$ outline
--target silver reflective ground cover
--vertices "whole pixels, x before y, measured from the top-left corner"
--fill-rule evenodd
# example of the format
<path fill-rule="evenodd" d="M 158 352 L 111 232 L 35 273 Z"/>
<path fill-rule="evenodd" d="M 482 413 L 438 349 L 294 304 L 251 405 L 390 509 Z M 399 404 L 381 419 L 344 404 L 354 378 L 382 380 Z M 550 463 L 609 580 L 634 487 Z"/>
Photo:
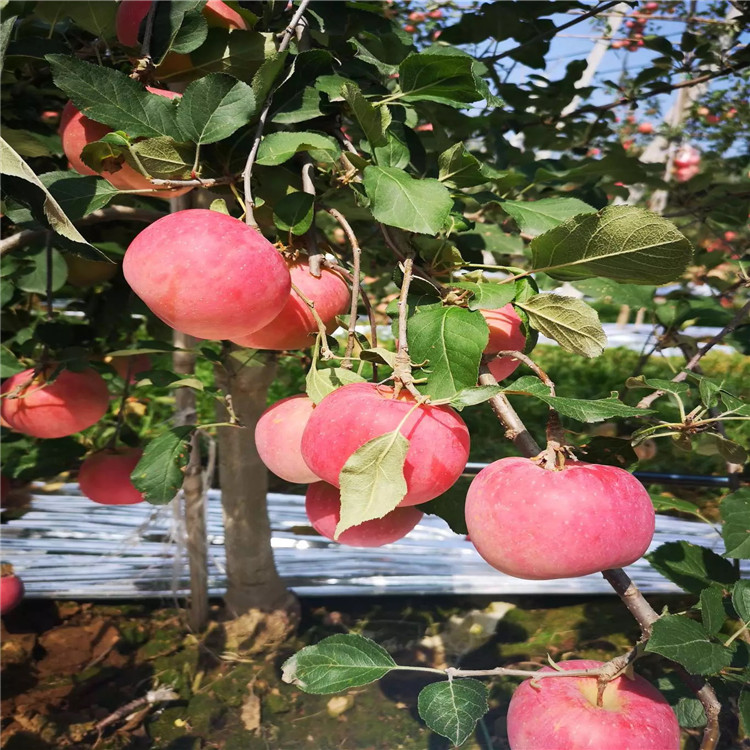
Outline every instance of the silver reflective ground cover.
<path fill-rule="evenodd" d="M 99 599 L 131 599 L 187 595 L 188 574 L 178 502 L 158 508 L 147 504 L 102 507 L 79 495 L 77 485 L 66 485 L 58 495 L 34 495 L 29 513 L 2 526 L 2 560 L 12 563 L 24 581 L 28 597 Z M 441 519 L 428 515 L 408 536 L 396 543 L 378 548 L 356 548 L 339 545 L 319 536 L 310 527 L 305 513 L 303 496 L 271 493 L 268 500 L 276 565 L 288 585 L 300 595 L 463 594 L 515 595 L 528 594 L 612 594 L 611 589 L 600 575 L 545 581 L 528 581 L 500 574 L 484 562 L 465 538 L 453 533 Z M 209 588 L 212 595 L 222 595 L 225 589 L 225 564 L 220 493 L 211 490 L 207 505 L 207 524 L 209 539 Z M 666 542 L 684 539 L 722 553 L 723 541 L 709 524 L 658 516 L 652 549 Z M 680 590 L 641 560 L 626 570 L 645 593 L 676 593 Z M 750 574 L 750 565 L 744 562 L 744 575 Z"/>

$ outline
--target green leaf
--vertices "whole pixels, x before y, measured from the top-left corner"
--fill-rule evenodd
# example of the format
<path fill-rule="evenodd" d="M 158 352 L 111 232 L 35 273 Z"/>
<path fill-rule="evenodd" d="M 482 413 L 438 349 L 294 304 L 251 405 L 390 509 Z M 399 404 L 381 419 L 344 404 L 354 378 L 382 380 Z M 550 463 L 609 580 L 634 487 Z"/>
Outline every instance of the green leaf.
<path fill-rule="evenodd" d="M 6 346 L 0 346 L 0 378 L 6 378 L 23 371 L 27 369 Z"/>
<path fill-rule="evenodd" d="M 612 392 L 609 398 L 591 400 L 551 396 L 549 387 L 534 376 L 523 376 L 502 390 L 507 394 L 524 395 L 532 396 L 544 402 L 564 416 L 570 417 L 579 421 L 589 423 L 599 422 L 611 418 L 621 418 L 645 416 L 653 411 L 629 406 L 620 401 L 616 392 Z"/>
<path fill-rule="evenodd" d="M 309 229 L 312 224 L 314 216 L 314 195 L 303 192 L 294 192 L 285 196 L 276 204 L 273 215 L 273 219 L 277 228 L 282 231 L 290 231 L 296 235 L 302 235 Z"/>
<path fill-rule="evenodd" d="M 372 362 L 381 363 L 393 368 L 395 367 L 396 353 L 382 347 L 374 347 L 360 352 L 359 356 L 361 360 Z"/>
<path fill-rule="evenodd" d="M 720 511 L 724 522 L 722 533 L 726 548 L 725 556 L 743 559 L 750 559 L 750 489 L 741 489 L 725 497 L 721 502 Z"/>
<path fill-rule="evenodd" d="M 254 92 L 249 85 L 230 76 L 219 73 L 211 73 L 187 86 L 178 107 L 177 114 L 177 123 L 185 138 L 197 144 L 208 144 L 223 140 L 248 123 L 257 112 L 257 104 Z"/>
<path fill-rule="evenodd" d="M 514 300 L 516 293 L 516 286 L 512 284 L 500 284 L 488 281 L 476 282 L 450 282 L 450 286 L 471 291 L 473 295 L 468 302 L 469 310 L 498 310 Z"/>
<path fill-rule="evenodd" d="M 378 644 L 362 636 L 354 634 L 337 634 L 324 639 L 315 645 L 305 647 L 288 659 L 282 666 L 282 678 L 284 682 L 295 685 L 305 692 L 316 694 L 328 694 L 368 684 L 382 677 L 397 665 L 386 651 Z"/>
<path fill-rule="evenodd" d="M 183 469 L 187 464 L 189 455 L 188 442 L 195 426 L 187 425 L 173 428 L 151 441 L 146 447 L 140 460 L 131 474 L 131 482 L 143 494 L 147 502 L 157 505 L 167 504 L 174 498 L 181 486 L 184 478 Z"/>
<path fill-rule="evenodd" d="M 26 163 L 4 140 L 0 138 L 0 162 L 2 174 L 17 178 L 29 183 L 41 191 L 39 197 L 44 215 L 50 226 L 56 233 L 74 242 L 87 246 L 92 247 L 78 231 L 59 204 L 34 172 Z"/>
<path fill-rule="evenodd" d="M 388 167 L 396 169 L 405 169 L 409 164 L 411 160 L 411 153 L 402 136 L 395 133 L 393 129 L 397 126 L 393 126 L 387 133 L 387 141 L 385 145 L 373 148 L 373 156 L 376 163 L 382 167 Z"/>
<path fill-rule="evenodd" d="M 425 51 L 408 56 L 399 66 L 399 85 L 403 94 L 400 98 L 406 101 L 426 101 L 442 103 L 454 107 L 461 107 L 482 99 L 483 95 L 478 91 L 474 74 L 475 60 L 466 54 L 436 54 L 434 50 Z"/>
<path fill-rule="evenodd" d="M 742 465 L 747 461 L 748 455 L 744 448 L 737 443 L 728 439 L 717 433 L 711 432 L 700 433 L 698 447 L 695 451 L 702 455 L 719 455 L 726 461 L 737 464 Z"/>
<path fill-rule="evenodd" d="M 309 398 L 317 405 L 327 395 L 341 386 L 356 382 L 364 382 L 366 379 L 359 375 L 354 371 L 339 367 L 318 369 L 315 365 L 309 371 L 306 377 L 306 392 Z"/>
<path fill-rule="evenodd" d="M 598 357 L 605 348 L 607 340 L 596 311 L 580 299 L 553 294 L 538 294 L 516 304 L 528 314 L 530 325 L 544 335 L 555 340 L 566 351 L 590 358 Z"/>
<path fill-rule="evenodd" d="M 651 494 L 652 503 L 656 512 L 668 510 L 675 510 L 701 517 L 702 515 L 694 503 L 665 495 L 661 494 L 657 495 Z"/>
<path fill-rule="evenodd" d="M 489 330 L 486 322 L 480 314 L 458 307 L 432 305 L 416 312 L 409 320 L 408 331 L 408 344 L 412 361 L 416 363 L 428 362 L 422 371 L 427 377 L 427 384 L 421 389 L 433 399 L 453 398 L 460 391 L 477 385 L 480 360 L 489 338 Z"/>
<path fill-rule="evenodd" d="M 707 548 L 684 541 L 678 541 L 665 543 L 645 557 L 659 573 L 688 592 L 698 594 L 707 586 L 730 586 L 738 580 L 738 574 L 731 563 Z"/>
<path fill-rule="evenodd" d="M 272 122 L 282 124 L 294 124 L 307 121 L 325 115 L 320 106 L 320 92 L 313 87 L 307 86 L 288 100 L 284 106 L 272 116 Z"/>
<path fill-rule="evenodd" d="M 480 161 L 467 151 L 463 143 L 458 143 L 441 153 L 438 157 L 439 180 L 454 188 L 465 188 L 485 184 L 494 179 L 499 179 L 510 174 L 506 172 L 502 172 Z"/>
<path fill-rule="evenodd" d="M 125 156 L 129 151 L 130 146 L 127 141 L 123 144 L 112 143 L 111 139 L 103 139 L 88 143 L 83 147 L 80 156 L 85 165 L 96 172 L 100 173 L 106 171 L 116 172 L 125 160 Z M 107 135 L 115 135 L 111 133 Z"/>
<path fill-rule="evenodd" d="M 194 50 L 206 39 L 208 30 L 206 22 L 201 13 L 201 8 L 205 3 L 195 0 L 173 0 L 172 2 L 159 4 L 156 9 L 150 46 L 150 53 L 156 64 L 161 63 L 170 50 L 181 53 L 186 53 Z"/>
<path fill-rule="evenodd" d="M 2 70 L 5 56 L 8 45 L 10 41 L 17 17 L 18 16 L 9 16 L 0 22 L 0 71 Z"/>
<path fill-rule="evenodd" d="M 371 203 L 371 209 L 375 220 L 391 226 L 414 232 L 433 235 L 441 230 L 450 213 L 453 203 L 448 189 L 435 179 L 415 179 L 403 171 L 389 167 L 369 166 L 364 169 L 364 186 Z"/>
<path fill-rule="evenodd" d="M 609 206 L 598 212 L 575 217 L 535 238 L 531 243 L 533 270 L 544 272 L 558 280 L 575 280 L 599 276 L 626 283 L 645 284 L 662 284 L 680 277 L 692 258 L 693 251 L 690 243 L 672 223 L 653 213 L 634 206 Z"/>
<path fill-rule="evenodd" d="M 500 203 L 503 210 L 513 218 L 521 231 L 535 237 L 544 233 L 577 216 L 596 213 L 596 209 L 579 199 L 562 197 L 563 198 L 545 198 L 534 201 L 504 201 Z"/>
<path fill-rule="evenodd" d="M 277 132 L 266 136 L 259 147 L 256 163 L 268 166 L 275 166 L 286 161 L 299 152 L 304 151 L 310 152 L 314 160 L 332 162 L 340 155 L 340 148 L 336 141 L 331 137 L 315 133 L 303 133 Z"/>
<path fill-rule="evenodd" d="M 654 390 L 660 390 L 680 396 L 686 394 L 690 391 L 690 384 L 683 382 L 676 382 L 668 380 L 655 378 L 646 378 L 642 376 L 632 377 L 627 379 L 625 384 L 628 389 L 647 388 Z"/>
<path fill-rule="evenodd" d="M 651 636 L 646 644 L 646 652 L 659 654 L 680 664 L 693 674 L 706 675 L 715 674 L 730 664 L 732 657 L 732 651 L 720 644 L 711 641 L 709 634 L 701 624 L 681 615 L 664 615 L 654 622 Z"/>
<path fill-rule="evenodd" d="M 41 174 L 39 178 L 71 220 L 76 221 L 99 209 L 104 207 L 121 192 L 105 180 L 95 176 L 83 176 L 71 171 L 58 171 Z M 94 259 L 101 259 L 102 254 L 94 248 L 92 251 Z"/>
<path fill-rule="evenodd" d="M 167 136 L 179 141 L 182 137 L 176 121 L 175 102 L 163 96 L 149 93 L 144 87 L 124 73 L 117 70 L 85 62 L 69 55 L 48 55 L 44 58 L 50 63 L 55 83 L 73 102 L 84 115 L 113 129 L 125 131 L 130 138 Z"/>
<path fill-rule="evenodd" d="M 726 619 L 726 612 L 724 608 L 722 591 L 716 587 L 709 587 L 700 592 L 701 617 L 702 623 L 708 634 L 714 636 L 718 634 L 722 627 Z M 738 582 L 735 587 L 739 585 L 742 582 Z"/>
<path fill-rule="evenodd" d="M 418 711 L 420 716 L 431 730 L 449 739 L 454 746 L 462 745 L 472 734 L 478 720 L 488 712 L 488 691 L 484 684 L 474 679 L 455 679 L 448 681 L 444 681 L 432 683 L 421 690 L 418 697 Z"/>
<path fill-rule="evenodd" d="M 132 153 L 136 155 L 146 171 L 154 178 L 163 179 L 190 179 L 195 157 L 195 147 L 190 143 L 179 143 L 168 137 L 158 137 L 138 141 L 131 146 Z"/>
<path fill-rule="evenodd" d="M 734 585 L 732 593 L 732 604 L 743 623 L 750 623 L 750 581 L 746 580 L 740 580 Z"/>
<path fill-rule="evenodd" d="M 703 727 L 707 723 L 705 712 L 701 703 L 691 692 L 677 676 L 671 674 L 657 679 L 657 687 L 668 701 L 675 712 L 680 726 L 686 728 Z"/>
<path fill-rule="evenodd" d="M 342 95 L 351 109 L 371 147 L 386 146 L 386 132 L 392 120 L 390 112 L 387 106 L 373 107 L 364 97 L 356 84 L 347 82 L 341 89 Z"/>
<path fill-rule="evenodd" d="M 632 284 L 622 284 L 605 278 L 595 278 L 575 282 L 573 286 L 584 294 L 600 301 L 610 302 L 616 304 L 625 304 L 637 308 L 651 306 L 657 287 Z"/>
<path fill-rule="evenodd" d="M 741 725 L 743 734 L 746 738 L 750 737 L 750 689 L 746 688 L 742 690 L 738 703 L 739 714 L 741 719 Z"/>
<path fill-rule="evenodd" d="M 30 157 L 50 156 L 51 153 L 47 145 L 37 138 L 32 131 L 22 130 L 18 130 L 6 127 L 2 127 L 1 133 L 6 142 L 21 156 Z"/>
<path fill-rule="evenodd" d="M 486 386 L 480 386 L 465 388 L 455 394 L 450 400 L 450 405 L 458 410 L 460 410 L 467 406 L 472 406 L 486 401 L 492 398 L 503 390 L 501 386 L 494 386 L 488 385 Z"/>
<path fill-rule="evenodd" d="M 63 2 L 64 13 L 70 17 L 76 25 L 89 32 L 100 39 L 109 39 L 115 36 L 117 7 L 112 3 L 103 3 L 98 0 L 75 1 L 77 2 Z"/>
<path fill-rule="evenodd" d="M 339 475 L 341 498 L 340 518 L 335 531 L 335 540 L 343 532 L 366 521 L 381 518 L 396 508 L 406 494 L 407 486 L 404 474 L 404 467 L 409 441 L 397 429 L 369 441 L 359 448 L 348 458 Z"/>
<path fill-rule="evenodd" d="M 27 257 L 33 264 L 28 271 L 16 279 L 16 286 L 22 290 L 30 293 L 45 294 L 47 285 L 47 268 L 46 251 L 42 249 Z M 51 249 L 52 265 L 51 291 L 56 291 L 64 285 L 67 277 L 67 267 L 62 255 L 58 250 Z"/>

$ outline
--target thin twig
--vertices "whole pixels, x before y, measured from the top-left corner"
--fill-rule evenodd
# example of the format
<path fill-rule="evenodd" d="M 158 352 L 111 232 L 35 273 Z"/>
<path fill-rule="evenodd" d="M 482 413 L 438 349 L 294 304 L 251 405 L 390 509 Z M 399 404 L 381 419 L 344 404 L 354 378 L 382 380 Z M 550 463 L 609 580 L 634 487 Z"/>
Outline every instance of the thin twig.
<path fill-rule="evenodd" d="M 176 188 L 190 186 L 194 186 L 208 188 L 218 185 L 222 185 L 234 183 L 236 179 L 233 175 L 215 178 L 198 178 L 183 180 L 174 180 L 153 178 L 149 178 L 151 183 L 156 186 L 163 187 L 172 187 Z"/>
<path fill-rule="evenodd" d="M 515 359 L 527 365 L 539 378 L 544 384 L 550 388 L 550 396 L 554 397 L 556 395 L 555 384 L 541 367 L 526 355 L 518 351 L 504 350 L 487 357 L 490 360 L 501 357 L 507 357 Z"/>
<path fill-rule="evenodd" d="M 395 394 L 397 395 L 403 386 L 416 400 L 425 400 L 416 388 L 412 374 L 412 366 L 408 351 L 407 327 L 408 309 L 407 299 L 413 272 L 413 257 L 409 256 L 402 263 L 403 277 L 398 304 L 398 334 L 397 349 L 393 371 L 393 376 L 395 384 Z"/>
<path fill-rule="evenodd" d="M 260 115 L 253 142 L 243 173 L 243 178 L 245 198 L 245 222 L 249 225 L 258 228 L 253 211 L 253 201 L 251 189 L 251 180 L 253 167 L 256 159 L 266 122 L 272 103 L 275 88 L 272 88 L 267 97 Z M 279 53 L 284 51 L 288 47 L 295 32 L 296 27 L 308 6 L 310 0 L 301 0 L 299 5 L 289 25 L 283 33 L 278 49 Z"/>
<path fill-rule="evenodd" d="M 53 282 L 53 266 L 52 243 L 52 231 L 47 232 L 45 247 L 46 271 L 46 282 L 45 293 L 46 315 L 48 320 L 51 320 L 53 316 L 53 294 L 52 290 Z"/>
<path fill-rule="evenodd" d="M 734 331 L 737 326 L 750 314 L 750 301 L 748 301 L 718 333 L 714 336 L 690 359 L 682 370 L 670 381 L 676 383 L 683 382 L 687 377 L 688 373 L 696 367 L 700 361 L 714 346 L 722 341 L 726 335 Z M 639 401 L 637 408 L 649 408 L 653 402 L 666 393 L 664 390 L 658 390 L 649 394 Z"/>
<path fill-rule="evenodd" d="M 161 687 L 148 692 L 146 695 L 129 702 L 118 709 L 100 721 L 95 725 L 94 730 L 100 735 L 109 726 L 118 722 L 143 706 L 164 702 L 179 700 L 179 695 L 170 688 L 165 687 Z"/>
<path fill-rule="evenodd" d="M 294 292 L 309 308 L 318 328 L 321 340 L 320 354 L 323 360 L 329 360 L 334 356 L 327 343 L 327 333 L 326 325 L 315 308 L 315 302 L 308 297 L 294 284 L 290 285 Z"/>
<path fill-rule="evenodd" d="M 153 71 L 155 67 L 151 56 L 150 49 L 153 32 L 155 14 L 157 9 L 157 2 L 151 3 L 146 16 L 143 42 L 141 48 L 141 55 L 136 62 L 130 77 L 139 80 L 143 79 Z"/>
<path fill-rule="evenodd" d="M 350 318 L 348 328 L 347 344 L 341 367 L 351 369 L 352 365 L 351 359 L 356 339 L 356 329 L 358 301 L 360 285 L 361 249 L 357 238 L 351 226 L 343 215 L 336 208 L 329 208 L 328 213 L 336 219 L 343 229 L 348 239 L 352 249 L 352 274 L 354 281 L 352 285 L 352 295 L 350 309 Z"/>

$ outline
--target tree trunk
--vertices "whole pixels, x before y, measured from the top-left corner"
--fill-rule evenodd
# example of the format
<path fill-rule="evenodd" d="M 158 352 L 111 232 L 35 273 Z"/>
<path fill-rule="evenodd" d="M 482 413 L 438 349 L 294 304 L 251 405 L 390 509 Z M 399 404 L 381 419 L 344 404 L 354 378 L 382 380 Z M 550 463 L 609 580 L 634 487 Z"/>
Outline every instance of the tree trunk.
<path fill-rule="evenodd" d="M 297 610 L 296 599 L 286 588 L 276 569 L 271 546 L 271 531 L 267 511 L 267 470 L 261 461 L 255 446 L 254 435 L 256 423 L 266 407 L 266 396 L 277 369 L 270 355 L 257 354 L 248 364 L 232 356 L 225 358 L 224 367 L 217 367 L 217 383 L 231 396 L 232 406 L 242 427 L 218 427 L 220 481 L 224 519 L 227 584 L 225 602 L 230 616 L 240 617 L 253 610 L 277 613 L 295 619 Z M 226 408 L 222 405 L 218 406 L 219 420 L 229 420 Z"/>

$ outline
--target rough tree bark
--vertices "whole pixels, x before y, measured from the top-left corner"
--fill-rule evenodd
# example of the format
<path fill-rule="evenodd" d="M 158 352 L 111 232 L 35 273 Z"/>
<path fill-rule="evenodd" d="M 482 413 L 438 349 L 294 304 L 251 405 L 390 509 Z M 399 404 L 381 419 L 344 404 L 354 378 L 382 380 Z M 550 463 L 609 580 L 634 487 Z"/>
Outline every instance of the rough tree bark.
<path fill-rule="evenodd" d="M 218 427 L 219 455 L 219 473 L 224 517 L 227 587 L 225 602 L 229 615 L 239 617 L 254 610 L 283 616 L 293 625 L 298 609 L 296 599 L 287 589 L 276 568 L 271 547 L 271 532 L 266 503 L 267 471 L 256 450 L 254 439 L 255 425 L 265 408 L 268 389 L 275 376 L 276 368 L 272 355 L 258 353 L 248 362 L 231 355 L 226 356 L 223 367 L 217 367 L 217 382 L 231 397 L 232 408 L 243 427 Z M 224 421 L 230 419 L 226 407 L 219 405 L 218 418 Z"/>

